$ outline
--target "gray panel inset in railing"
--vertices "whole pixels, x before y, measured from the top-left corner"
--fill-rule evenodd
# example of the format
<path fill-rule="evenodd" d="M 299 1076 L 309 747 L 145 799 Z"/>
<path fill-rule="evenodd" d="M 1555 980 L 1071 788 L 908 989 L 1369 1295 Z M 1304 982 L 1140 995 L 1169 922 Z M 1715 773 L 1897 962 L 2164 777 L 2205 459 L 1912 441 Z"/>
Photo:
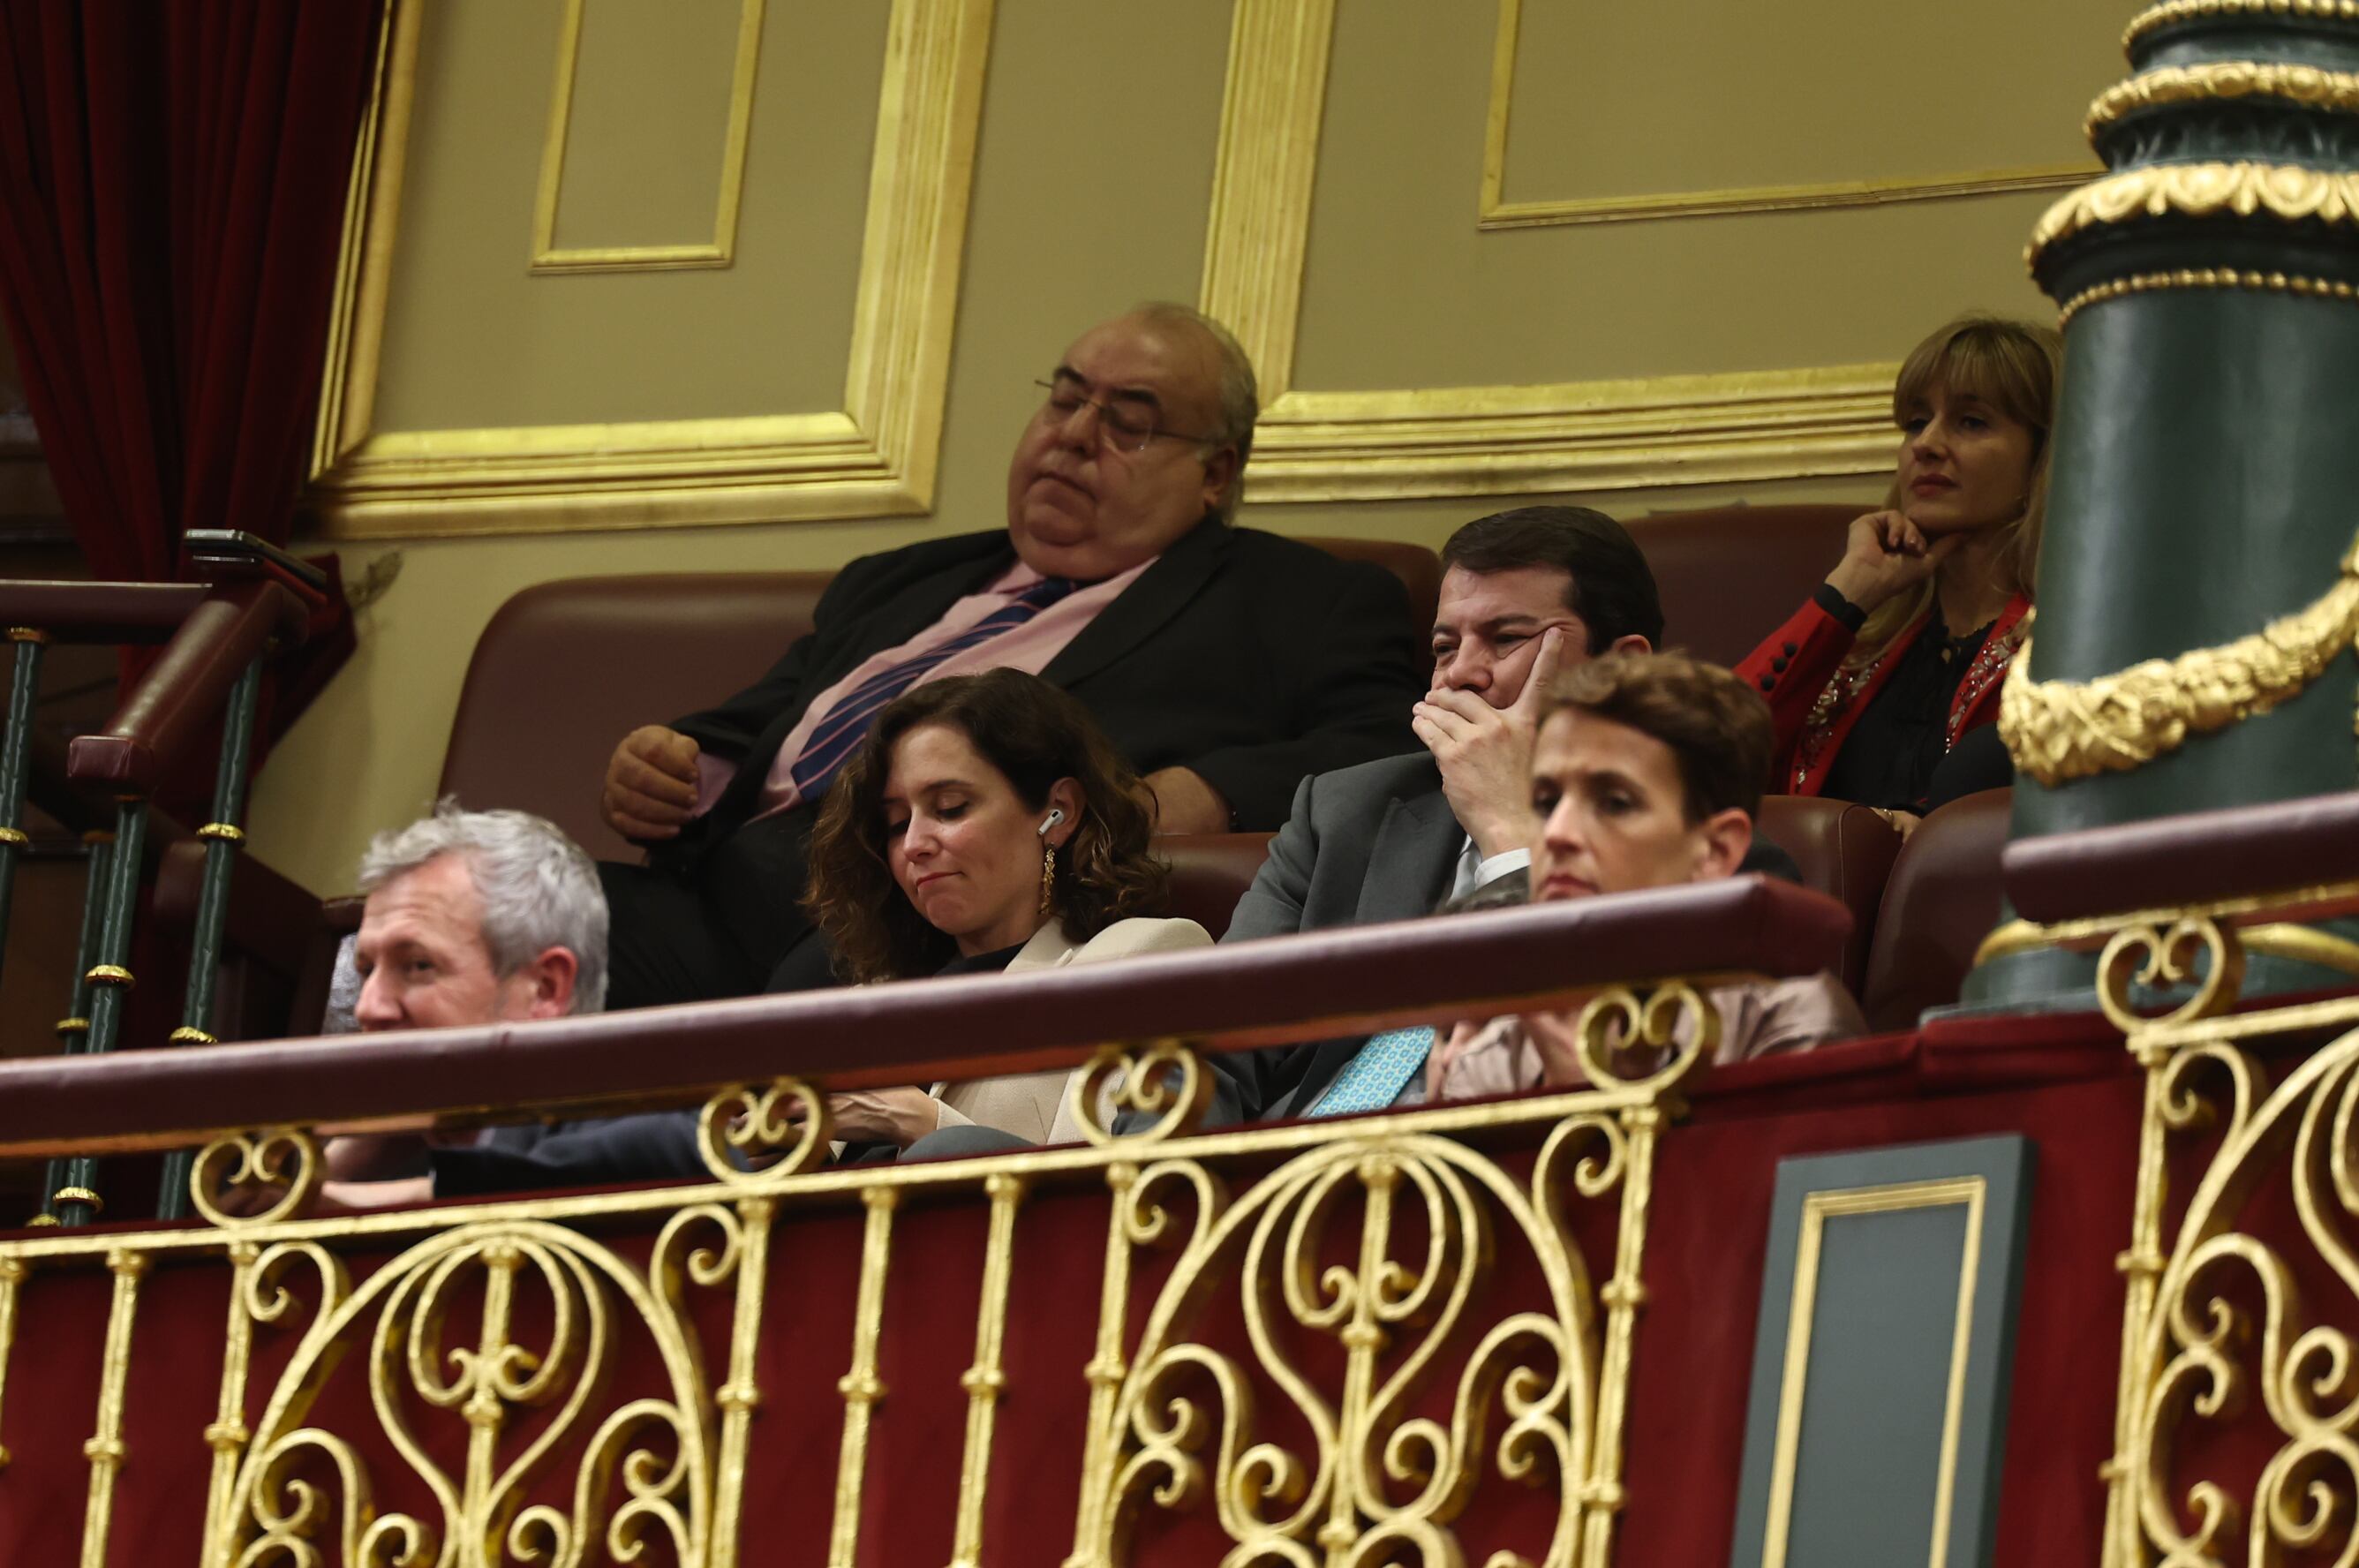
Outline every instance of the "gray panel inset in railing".
<path fill-rule="evenodd" d="M 2029 1146 L 2022 1137 L 2003 1137 L 1781 1160 L 1772 1211 L 1732 1560 L 1734 1568 L 1886 1568 L 1920 1562 L 1933 1568 L 1979 1568 L 1990 1559 L 2028 1189 Z"/>

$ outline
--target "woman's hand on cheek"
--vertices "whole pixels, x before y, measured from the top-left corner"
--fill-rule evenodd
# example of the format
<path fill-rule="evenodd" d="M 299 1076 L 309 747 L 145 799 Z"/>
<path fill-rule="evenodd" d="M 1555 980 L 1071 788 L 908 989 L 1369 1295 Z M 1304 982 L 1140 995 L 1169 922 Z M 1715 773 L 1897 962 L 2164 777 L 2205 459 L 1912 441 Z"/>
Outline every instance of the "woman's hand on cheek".
<path fill-rule="evenodd" d="M 911 1086 L 886 1089 L 836 1093 L 827 1096 L 833 1136 L 849 1141 L 866 1143 L 886 1142 L 901 1149 L 938 1128 L 939 1103 L 924 1090 Z"/>
<path fill-rule="evenodd" d="M 1868 514 L 1854 520 L 1848 530 L 1845 554 L 1825 581 L 1861 610 L 1871 612 L 1888 600 L 1924 583 L 1962 539 L 1962 534 L 1930 539 L 1900 511 L 1889 510 Z"/>

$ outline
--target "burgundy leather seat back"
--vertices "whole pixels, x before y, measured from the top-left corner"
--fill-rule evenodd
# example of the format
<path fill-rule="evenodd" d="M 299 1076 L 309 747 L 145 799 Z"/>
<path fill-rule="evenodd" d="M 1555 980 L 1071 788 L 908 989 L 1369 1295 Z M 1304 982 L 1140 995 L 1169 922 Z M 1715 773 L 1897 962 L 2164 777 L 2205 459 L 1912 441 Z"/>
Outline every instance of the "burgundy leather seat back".
<path fill-rule="evenodd" d="M 1903 841 L 1898 833 L 1874 811 L 1864 806 L 1810 797 L 1772 796 L 1764 798 L 1756 831 L 1792 855 L 1801 870 L 1804 885 L 1839 899 L 1850 909 L 1854 922 L 1840 977 L 1855 996 L 1863 991 L 1880 906 Z"/>
<path fill-rule="evenodd" d="M 510 808 L 534 811 L 556 822 L 598 858 L 636 860 L 639 852 L 600 820 L 599 795 L 608 759 L 621 736 L 641 724 L 666 723 L 741 691 L 761 676 L 812 623 L 812 612 L 831 572 L 610 576 L 551 582 L 523 590 L 502 605 L 480 637 L 466 676 L 439 788 L 473 809 Z"/>
<path fill-rule="evenodd" d="M 1995 789 L 1965 796 L 1930 813 L 1910 835 L 1894 865 L 1877 919 L 1862 1002 L 1870 1028 L 1880 1031 L 1913 1029 L 1927 1008 L 1954 1003 L 1980 943 L 1999 920 L 2002 894 L 2000 862 L 2010 818 L 2012 789 Z"/>
<path fill-rule="evenodd" d="M 1665 618 L 1665 644 L 1723 666 L 1733 666 L 1788 619 L 1841 559 L 1849 523 L 1875 504 L 1867 496 L 1861 504 L 1730 507 L 1643 517 L 1626 524 L 1655 573 Z"/>
<path fill-rule="evenodd" d="M 1265 859 L 1271 834 L 1264 833 L 1160 836 L 1154 850 L 1171 866 L 1169 915 L 1198 921 L 1217 940 L 1224 934 L 1235 907 L 1252 883 Z"/>
<path fill-rule="evenodd" d="M 1314 545 L 1341 559 L 1370 562 L 1385 568 L 1401 580 L 1408 594 L 1412 631 L 1423 668 L 1430 670 L 1430 629 L 1436 618 L 1441 568 L 1436 551 L 1424 546 L 1393 541 L 1306 536 L 1299 542 Z"/>

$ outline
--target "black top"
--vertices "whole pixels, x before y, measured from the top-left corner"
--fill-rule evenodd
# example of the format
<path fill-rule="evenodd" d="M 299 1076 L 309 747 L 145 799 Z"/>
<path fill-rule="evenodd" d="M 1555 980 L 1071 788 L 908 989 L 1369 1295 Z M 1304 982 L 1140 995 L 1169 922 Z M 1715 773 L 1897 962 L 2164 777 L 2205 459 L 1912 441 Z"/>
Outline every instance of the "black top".
<path fill-rule="evenodd" d="M 1918 636 L 1849 733 L 1830 770 L 1823 795 L 1888 810 L 1923 812 L 1934 773 L 1949 751 L 1947 728 L 1951 704 L 1966 672 L 1992 632 L 1994 622 L 1954 638 L 1936 620 Z"/>
<path fill-rule="evenodd" d="M 956 956 L 937 972 L 938 975 L 944 976 L 1004 971 L 1025 944 L 1018 944 L 972 956 Z"/>

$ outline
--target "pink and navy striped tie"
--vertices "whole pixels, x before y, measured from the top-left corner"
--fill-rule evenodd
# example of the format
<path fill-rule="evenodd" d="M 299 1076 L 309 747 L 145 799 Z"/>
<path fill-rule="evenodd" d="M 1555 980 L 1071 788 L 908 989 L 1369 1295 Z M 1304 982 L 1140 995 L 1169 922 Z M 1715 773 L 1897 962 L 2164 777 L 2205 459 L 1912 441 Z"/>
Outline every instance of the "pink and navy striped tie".
<path fill-rule="evenodd" d="M 956 637 L 878 672 L 841 699 L 824 716 L 791 768 L 791 776 L 801 800 L 814 802 L 867 734 L 876 713 L 937 667 L 955 655 L 1023 626 L 1041 610 L 1068 595 L 1082 584 L 1073 579 L 1044 578 L 1013 594 L 1008 603 Z"/>

